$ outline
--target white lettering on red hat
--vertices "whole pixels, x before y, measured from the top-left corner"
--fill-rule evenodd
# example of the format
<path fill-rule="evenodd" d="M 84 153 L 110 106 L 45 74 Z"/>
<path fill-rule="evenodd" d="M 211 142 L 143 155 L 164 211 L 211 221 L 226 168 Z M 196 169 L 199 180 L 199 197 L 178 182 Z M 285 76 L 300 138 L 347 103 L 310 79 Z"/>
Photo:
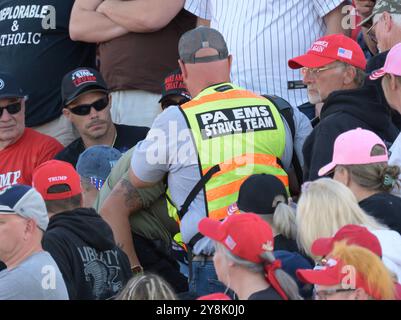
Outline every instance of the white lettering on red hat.
<path fill-rule="evenodd" d="M 233 250 L 237 244 L 232 238 L 231 236 L 227 236 L 225 240 L 226 241 L 224 241 L 228 248 L 230 248 L 230 250 Z"/>
<path fill-rule="evenodd" d="M 50 182 L 64 181 L 67 180 L 67 176 L 56 176 L 54 177 L 49 177 L 48 180 Z"/>
<path fill-rule="evenodd" d="M 338 50 L 337 55 L 337 56 L 351 60 L 352 58 L 353 52 L 350 50 L 345 49 L 340 47 Z"/>
<path fill-rule="evenodd" d="M 324 51 L 328 46 L 329 43 L 326 41 L 316 41 L 312 46 L 311 51 L 315 51 L 320 53 Z"/>
<path fill-rule="evenodd" d="M 92 82 L 96 82 L 97 80 L 96 76 L 91 72 L 89 70 L 83 69 L 84 70 L 79 70 L 73 73 L 72 76 L 72 81 L 76 87 L 85 83 Z"/>

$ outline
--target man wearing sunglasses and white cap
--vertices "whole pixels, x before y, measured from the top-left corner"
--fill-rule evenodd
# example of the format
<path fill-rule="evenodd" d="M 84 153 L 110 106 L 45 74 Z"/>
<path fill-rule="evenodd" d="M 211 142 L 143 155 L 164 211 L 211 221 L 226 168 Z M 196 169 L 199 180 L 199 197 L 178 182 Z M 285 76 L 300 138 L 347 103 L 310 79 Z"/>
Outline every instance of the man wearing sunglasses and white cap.
<path fill-rule="evenodd" d="M 42 163 L 53 158 L 63 147 L 58 141 L 53 138 L 37 132 L 25 126 L 25 107 L 26 95 L 12 75 L 0 71 L 0 190 L 4 188 L 18 183 L 20 184 L 31 185 L 33 170 Z"/>
<path fill-rule="evenodd" d="M 95 145 L 107 145 L 115 148 L 123 153 L 145 138 L 149 129 L 146 127 L 142 127 L 113 124 L 110 111 L 111 107 L 111 97 L 105 81 L 99 72 L 90 68 L 78 68 L 65 75 L 62 82 L 62 97 L 63 113 L 65 117 L 71 121 L 79 133 L 80 137 L 69 145 L 55 157 L 56 159 L 68 162 L 75 167 L 78 160 L 79 155 L 88 148 Z"/>

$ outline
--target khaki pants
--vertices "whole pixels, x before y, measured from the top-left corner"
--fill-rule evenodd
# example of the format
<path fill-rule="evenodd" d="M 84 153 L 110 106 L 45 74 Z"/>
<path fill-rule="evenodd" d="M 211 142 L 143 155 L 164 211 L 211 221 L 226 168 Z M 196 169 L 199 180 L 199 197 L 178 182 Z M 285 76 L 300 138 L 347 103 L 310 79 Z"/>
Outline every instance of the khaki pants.
<path fill-rule="evenodd" d="M 68 119 L 61 115 L 60 117 L 53 120 L 49 122 L 39 126 L 33 127 L 31 128 L 41 133 L 52 137 L 56 139 L 65 146 L 69 145 L 72 142 L 79 137 L 79 133 Z"/>
<path fill-rule="evenodd" d="M 151 127 L 152 124 L 157 115 L 162 111 L 159 102 L 161 95 L 141 90 L 126 90 L 122 91 L 111 92 L 112 100 L 112 104 L 111 111 L 113 122 L 119 124 Z"/>

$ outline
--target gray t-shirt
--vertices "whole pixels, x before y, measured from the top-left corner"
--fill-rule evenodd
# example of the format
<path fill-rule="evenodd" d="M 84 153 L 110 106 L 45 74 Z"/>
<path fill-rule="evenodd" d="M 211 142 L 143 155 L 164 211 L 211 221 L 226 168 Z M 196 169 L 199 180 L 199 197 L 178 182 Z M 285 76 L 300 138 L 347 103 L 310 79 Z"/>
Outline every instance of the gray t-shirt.
<path fill-rule="evenodd" d="M 147 182 L 159 182 L 168 172 L 168 185 L 171 192 L 171 197 L 177 208 L 180 208 L 186 199 L 189 193 L 200 179 L 200 171 L 198 161 L 198 155 L 192 139 L 191 131 L 188 128 L 185 118 L 177 106 L 171 106 L 159 114 L 156 118 L 145 140 L 138 143 L 135 148 L 131 163 L 131 167 L 136 176 L 141 180 Z M 190 205 L 187 213 L 181 221 L 181 231 L 183 242 L 188 243 L 192 237 L 198 233 L 198 224 L 201 219 L 205 217 L 206 212 L 204 196 L 203 190 L 201 190 Z M 286 145 L 282 161 L 285 168 L 290 166 L 292 154 L 292 138 L 290 133 L 287 133 L 287 125 L 286 128 Z M 198 241 L 193 251 L 196 254 L 211 254 L 213 251 L 213 245 L 205 239 Z"/>
<path fill-rule="evenodd" d="M 0 272 L 0 300 L 69 300 L 69 298 L 65 283 L 58 267 L 54 260 L 48 252 L 42 251 L 30 256 L 19 265 L 11 270 L 6 269 Z"/>

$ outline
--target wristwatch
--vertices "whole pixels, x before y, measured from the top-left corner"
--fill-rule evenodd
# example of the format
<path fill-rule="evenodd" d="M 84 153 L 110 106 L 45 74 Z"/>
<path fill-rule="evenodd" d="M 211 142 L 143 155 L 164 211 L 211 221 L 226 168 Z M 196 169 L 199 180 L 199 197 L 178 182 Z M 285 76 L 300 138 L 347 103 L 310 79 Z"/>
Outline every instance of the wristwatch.
<path fill-rule="evenodd" d="M 140 265 L 134 265 L 136 266 L 131 266 L 131 271 L 135 274 L 139 274 L 144 272 L 142 271 L 144 271 L 142 266 Z"/>

